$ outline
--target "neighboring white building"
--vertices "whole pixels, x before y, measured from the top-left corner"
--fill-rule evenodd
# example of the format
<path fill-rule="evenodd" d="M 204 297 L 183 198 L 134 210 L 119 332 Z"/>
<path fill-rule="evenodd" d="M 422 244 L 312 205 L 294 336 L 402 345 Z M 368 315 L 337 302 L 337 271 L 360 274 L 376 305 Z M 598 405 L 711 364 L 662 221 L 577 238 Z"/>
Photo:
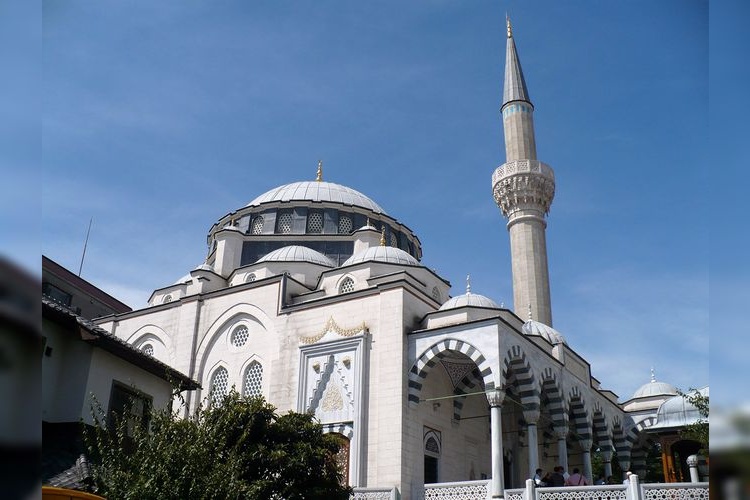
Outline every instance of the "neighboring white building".
<path fill-rule="evenodd" d="M 512 252 L 514 310 L 507 309 L 469 289 L 450 299 L 450 283 L 421 263 L 421 241 L 410 229 L 361 192 L 324 180 L 320 163 L 316 180 L 287 184 L 267 192 L 220 219 L 208 230 L 208 258 L 182 278 L 153 292 L 147 308 L 102 318 L 96 322 L 114 335 L 199 381 L 204 388 L 186 396 L 191 411 L 212 392 L 219 396 L 234 387 L 244 395 L 261 395 L 281 410 L 312 411 L 327 431 L 341 434 L 348 443 L 348 482 L 357 487 L 398 487 L 404 498 L 414 498 L 424 483 L 492 478 L 494 495 L 506 487 L 521 487 L 537 467 L 580 467 L 591 480 L 591 450 L 601 449 L 611 473 L 609 461 L 615 449 L 621 466 L 629 467 L 632 444 L 638 441 L 636 423 L 621 407 L 616 396 L 591 375 L 590 366 L 552 326 L 545 237 L 546 216 L 554 194 L 554 172 L 536 159 L 533 111 L 509 26 L 503 107 L 507 160 L 493 175 L 493 194 L 508 222 Z"/>

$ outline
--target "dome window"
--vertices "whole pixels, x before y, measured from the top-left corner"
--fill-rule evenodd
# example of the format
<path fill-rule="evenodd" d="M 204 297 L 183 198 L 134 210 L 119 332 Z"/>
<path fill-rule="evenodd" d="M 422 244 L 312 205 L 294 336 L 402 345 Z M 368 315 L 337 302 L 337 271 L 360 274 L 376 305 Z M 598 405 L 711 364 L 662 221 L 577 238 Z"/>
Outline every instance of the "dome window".
<path fill-rule="evenodd" d="M 323 214 L 320 212 L 309 212 L 307 220 L 307 233 L 319 234 L 323 232 Z"/>
<path fill-rule="evenodd" d="M 351 277 L 346 277 L 341 283 L 339 287 L 339 293 L 341 294 L 348 293 L 354 291 L 354 281 Z"/>
<path fill-rule="evenodd" d="M 173 298 L 170 294 L 168 294 L 163 298 L 162 303 L 166 304 L 167 303 L 172 302 Z"/>
<path fill-rule="evenodd" d="M 248 283 L 256 281 L 257 278 L 255 274 L 253 273 L 251 273 L 247 275 L 245 279 L 245 282 Z"/>
<path fill-rule="evenodd" d="M 149 356 L 154 356 L 154 348 L 152 344 L 148 343 L 146 343 L 141 347 L 141 351 L 145 354 Z"/>
<path fill-rule="evenodd" d="M 389 241 L 390 239 L 390 246 L 395 247 L 393 248 L 398 248 L 398 242 L 396 234 L 393 231 L 392 233 L 391 231 Z"/>
<path fill-rule="evenodd" d="M 258 235 L 262 234 L 264 224 L 264 220 L 263 216 L 257 216 L 252 220 L 251 229 L 251 233 L 254 235 Z"/>
<path fill-rule="evenodd" d="M 286 234 L 291 233 L 292 225 L 292 216 L 291 212 L 282 212 L 278 214 L 276 230 L 277 233 Z"/>
<path fill-rule="evenodd" d="M 231 335 L 231 341 L 233 346 L 238 348 L 245 345 L 249 337 L 249 331 L 246 325 L 238 325 L 233 331 Z"/>
<path fill-rule="evenodd" d="M 353 229 L 353 223 L 351 217 L 348 215 L 343 214 L 339 216 L 338 233 L 341 234 L 350 234 Z"/>

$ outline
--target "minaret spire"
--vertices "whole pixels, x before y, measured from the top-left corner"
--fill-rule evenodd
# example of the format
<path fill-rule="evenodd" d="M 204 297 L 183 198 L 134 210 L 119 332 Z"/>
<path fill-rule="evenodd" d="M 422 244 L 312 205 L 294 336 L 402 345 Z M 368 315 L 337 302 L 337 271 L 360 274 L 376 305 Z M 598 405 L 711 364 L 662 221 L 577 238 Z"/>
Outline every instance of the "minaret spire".
<path fill-rule="evenodd" d="M 547 165 L 537 160 L 533 117 L 534 107 L 530 99 L 517 51 L 509 17 L 506 16 L 507 37 L 503 95 L 501 110 L 504 131 L 506 162 L 496 169 L 492 177 L 494 199 L 503 214 L 508 220 L 507 226 L 510 238 L 513 285 L 514 310 L 519 312 L 528 307 L 528 317 L 552 327 L 552 319 L 546 245 L 546 217 L 554 196 L 555 184 L 553 170 Z"/>
<path fill-rule="evenodd" d="M 511 24 L 510 17 L 506 11 L 506 20 L 507 34 L 507 38 L 512 38 L 512 28 Z"/>

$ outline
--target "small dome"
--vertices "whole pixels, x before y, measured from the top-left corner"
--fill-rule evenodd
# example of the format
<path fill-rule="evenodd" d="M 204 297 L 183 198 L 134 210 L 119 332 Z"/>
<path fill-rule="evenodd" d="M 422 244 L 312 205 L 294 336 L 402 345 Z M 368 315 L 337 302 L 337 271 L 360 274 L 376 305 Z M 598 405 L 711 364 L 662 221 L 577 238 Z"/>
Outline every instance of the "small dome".
<path fill-rule="evenodd" d="M 527 335 L 534 336 L 539 336 L 543 338 L 553 345 L 562 344 L 568 345 L 562 334 L 553 328 L 543 323 L 533 320 L 529 320 L 522 326 L 522 332 Z"/>
<path fill-rule="evenodd" d="M 385 246 L 374 246 L 352 256 L 344 262 L 343 266 L 351 265 L 368 261 L 372 261 L 404 265 L 422 266 L 417 260 L 406 252 L 395 247 Z"/>
<path fill-rule="evenodd" d="M 270 190 L 251 201 L 247 206 L 255 206 L 265 203 L 279 201 L 283 202 L 292 201 L 325 201 L 366 208 L 376 213 L 386 213 L 378 204 L 363 194 L 353 189 L 338 184 L 321 181 L 304 181 L 283 185 Z"/>
<path fill-rule="evenodd" d="M 687 401 L 686 397 L 681 395 L 676 395 L 671 397 L 662 403 L 657 411 L 656 422 L 650 427 L 656 428 L 681 427 L 695 423 L 701 418 L 700 413 L 696 407 Z M 707 386 L 698 391 L 702 396 L 709 397 L 709 387 Z"/>
<path fill-rule="evenodd" d="M 463 307 L 467 306 L 472 307 L 479 307 L 497 309 L 501 309 L 501 307 L 491 299 L 483 295 L 467 292 L 467 293 L 454 297 L 445 302 L 439 309 L 441 311 Z"/>
<path fill-rule="evenodd" d="M 305 262 L 330 267 L 335 267 L 335 264 L 327 257 L 321 253 L 307 247 L 296 245 L 291 245 L 280 248 L 271 252 L 260 258 L 257 262 Z"/>
<path fill-rule="evenodd" d="M 633 394 L 632 399 L 654 396 L 665 395 L 673 396 L 678 394 L 677 389 L 671 384 L 664 382 L 660 382 L 653 379 L 651 381 L 643 385 Z"/>

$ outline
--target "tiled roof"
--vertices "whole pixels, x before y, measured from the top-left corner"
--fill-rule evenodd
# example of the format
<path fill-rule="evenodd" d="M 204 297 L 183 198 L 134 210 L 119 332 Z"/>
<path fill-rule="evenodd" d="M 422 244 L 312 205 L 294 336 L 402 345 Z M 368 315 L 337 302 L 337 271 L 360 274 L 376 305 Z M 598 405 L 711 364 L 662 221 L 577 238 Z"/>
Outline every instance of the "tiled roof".
<path fill-rule="evenodd" d="M 155 358 L 144 353 L 130 344 L 106 331 L 89 320 L 75 313 L 65 306 L 58 303 L 46 296 L 42 296 L 43 315 L 55 317 L 60 320 L 65 320 L 74 322 L 92 336 L 81 339 L 93 344 L 165 380 L 172 381 L 178 383 L 181 390 L 192 390 L 201 387 L 198 383 L 187 376 Z"/>

